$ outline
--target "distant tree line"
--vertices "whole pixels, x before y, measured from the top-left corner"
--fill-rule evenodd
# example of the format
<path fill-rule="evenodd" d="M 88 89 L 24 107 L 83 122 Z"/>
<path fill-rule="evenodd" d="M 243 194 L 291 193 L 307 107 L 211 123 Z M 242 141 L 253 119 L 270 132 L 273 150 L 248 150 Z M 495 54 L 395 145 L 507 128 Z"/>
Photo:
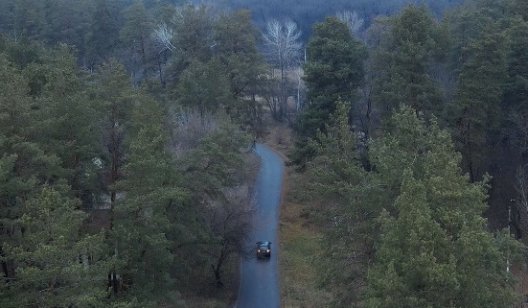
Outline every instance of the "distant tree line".
<path fill-rule="evenodd" d="M 210 3 L 222 7 L 229 7 L 237 9 L 248 9 L 252 11 L 257 25 L 263 29 L 268 20 L 273 18 L 281 20 L 291 20 L 299 24 L 305 40 L 311 34 L 311 28 L 314 23 L 323 21 L 326 16 L 332 16 L 347 11 L 356 12 L 360 18 L 365 21 L 364 30 L 372 23 L 377 16 L 390 16 L 412 1 L 406 0 L 394 0 L 378 1 L 358 0 L 354 1 L 342 0 L 331 0 L 327 1 L 311 0 L 301 2 L 292 0 L 281 1 L 277 0 L 261 1 L 255 0 L 219 0 Z M 438 16 L 442 15 L 445 11 L 453 6 L 462 2 L 461 0 L 422 0 L 411 2 L 417 4 L 423 4 L 429 7 L 434 14 Z"/>

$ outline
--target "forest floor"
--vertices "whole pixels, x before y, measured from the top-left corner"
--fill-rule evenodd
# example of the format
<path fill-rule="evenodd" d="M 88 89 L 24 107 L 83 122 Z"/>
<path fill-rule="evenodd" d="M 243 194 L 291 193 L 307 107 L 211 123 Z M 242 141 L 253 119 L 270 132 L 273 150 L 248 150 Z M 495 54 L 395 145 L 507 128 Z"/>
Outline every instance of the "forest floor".
<path fill-rule="evenodd" d="M 281 307 L 326 307 L 331 299 L 330 294 L 318 288 L 318 273 L 313 264 L 315 257 L 321 250 L 320 243 L 321 234 L 308 219 L 306 215 L 306 206 L 298 203 L 292 197 L 296 175 L 292 167 L 287 166 L 284 179 L 283 194 L 280 218 L 279 236 L 280 242 L 279 269 L 280 273 Z M 265 138 L 265 142 L 282 156 L 287 163 L 287 155 L 293 146 L 291 129 L 285 124 L 274 124 Z"/>

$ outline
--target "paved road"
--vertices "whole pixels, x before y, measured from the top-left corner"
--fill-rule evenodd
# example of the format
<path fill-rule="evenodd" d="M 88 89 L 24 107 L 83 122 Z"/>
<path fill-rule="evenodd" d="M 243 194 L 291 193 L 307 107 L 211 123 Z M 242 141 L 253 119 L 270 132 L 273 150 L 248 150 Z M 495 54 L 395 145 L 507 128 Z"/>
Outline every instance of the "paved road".
<path fill-rule="evenodd" d="M 271 308 L 280 307 L 280 299 L 279 278 L 277 257 L 279 245 L 278 238 L 279 209 L 281 197 L 284 165 L 282 158 L 265 145 L 257 144 L 256 153 L 261 157 L 261 167 L 257 178 L 255 195 L 256 209 L 253 220 L 253 229 L 248 240 L 248 246 L 251 250 L 250 257 L 242 260 L 241 265 L 241 278 L 237 303 L 234 307 L 241 308 Z M 272 241 L 272 253 L 270 260 L 257 260 L 255 257 L 257 241 Z"/>

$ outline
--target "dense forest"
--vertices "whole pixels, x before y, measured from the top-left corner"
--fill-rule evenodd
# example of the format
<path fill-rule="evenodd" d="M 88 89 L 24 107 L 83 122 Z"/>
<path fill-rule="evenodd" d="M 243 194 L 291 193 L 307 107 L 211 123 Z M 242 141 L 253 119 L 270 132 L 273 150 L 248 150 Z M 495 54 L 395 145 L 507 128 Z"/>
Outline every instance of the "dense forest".
<path fill-rule="evenodd" d="M 245 253 L 241 247 L 248 223 L 250 190 L 248 167 L 252 160 L 242 151 L 250 145 L 249 135 L 259 113 L 250 98 L 264 63 L 256 48 L 255 32 L 247 11 L 214 15 L 207 7 L 176 7 L 163 4 L 148 7 L 140 2 L 131 4 L 103 1 L 2 1 L 3 34 L 0 40 L 0 61 L 1 169 L 0 226 L 2 275 L 0 307 L 88 307 L 92 306 L 139 307 L 166 305 L 192 305 L 194 297 L 214 297 L 229 302 L 238 265 L 232 256 Z M 162 23 L 161 14 L 169 15 L 167 23 Z M 221 291 L 224 284 L 229 292 Z"/>
<path fill-rule="evenodd" d="M 0 261 L 1 265 L 0 300 L 1 307 L 189 307 L 232 305 L 237 287 L 238 258 L 246 256 L 245 238 L 250 226 L 255 159 L 250 150 L 253 138 L 265 139 L 272 126 L 285 125 L 293 131 L 295 143 L 289 152 L 290 168 L 296 172 L 292 197 L 302 203 L 311 223 L 322 232 L 322 249 L 306 260 L 320 272 L 318 286 L 331 292 L 331 300 L 320 305 L 342 307 L 512 307 L 522 302 L 511 267 L 523 267 L 528 226 L 528 6 L 525 0 L 419 1 L 411 6 L 405 1 L 282 1 L 193 1 L 45 0 L 0 0 Z"/>

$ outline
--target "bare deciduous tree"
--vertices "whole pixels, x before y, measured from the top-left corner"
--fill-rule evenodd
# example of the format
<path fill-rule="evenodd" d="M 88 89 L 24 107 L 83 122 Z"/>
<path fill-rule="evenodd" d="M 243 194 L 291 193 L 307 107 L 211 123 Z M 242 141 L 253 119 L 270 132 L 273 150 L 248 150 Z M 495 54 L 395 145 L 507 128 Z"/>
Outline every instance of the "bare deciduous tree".
<path fill-rule="evenodd" d="M 222 269 L 227 260 L 232 256 L 236 254 L 244 255 L 245 245 L 247 235 L 250 229 L 250 219 L 253 211 L 251 207 L 247 206 L 249 202 L 248 197 L 235 191 L 232 191 L 226 194 L 226 200 L 217 206 L 208 214 L 212 215 L 208 217 L 209 223 L 217 241 L 210 251 L 212 255 L 215 259 L 215 263 L 211 265 L 215 278 L 215 282 L 218 287 L 223 287 L 222 274 Z"/>
<path fill-rule="evenodd" d="M 167 59 L 167 53 L 174 52 L 176 49 L 175 45 L 172 42 L 174 37 L 174 33 L 172 29 L 168 27 L 166 23 L 160 23 L 157 27 L 152 34 L 152 39 L 156 46 L 158 53 L 157 52 L 158 69 L 159 77 L 161 85 L 165 87 L 165 81 L 163 77 L 163 66 Z"/>
<path fill-rule="evenodd" d="M 172 30 L 168 27 L 166 23 L 162 23 L 155 29 L 153 34 L 154 38 L 154 40 L 158 46 L 159 53 L 161 53 L 167 51 L 173 51 L 177 48 L 173 45 L 172 41 L 174 34 Z"/>
<path fill-rule="evenodd" d="M 263 36 L 269 57 L 274 66 L 280 70 L 280 78 L 279 109 L 279 118 L 283 118 L 286 113 L 287 103 L 286 83 L 287 85 L 286 70 L 291 67 L 299 65 L 300 57 L 302 48 L 302 44 L 300 39 L 301 33 L 296 23 L 292 21 L 287 21 L 282 23 L 276 20 L 272 20 L 267 23 L 266 32 Z"/>
<path fill-rule="evenodd" d="M 364 24 L 364 19 L 363 19 L 354 11 L 345 11 L 341 12 L 337 12 L 336 17 L 341 21 L 347 25 L 352 35 L 359 36 L 360 31 Z"/>

